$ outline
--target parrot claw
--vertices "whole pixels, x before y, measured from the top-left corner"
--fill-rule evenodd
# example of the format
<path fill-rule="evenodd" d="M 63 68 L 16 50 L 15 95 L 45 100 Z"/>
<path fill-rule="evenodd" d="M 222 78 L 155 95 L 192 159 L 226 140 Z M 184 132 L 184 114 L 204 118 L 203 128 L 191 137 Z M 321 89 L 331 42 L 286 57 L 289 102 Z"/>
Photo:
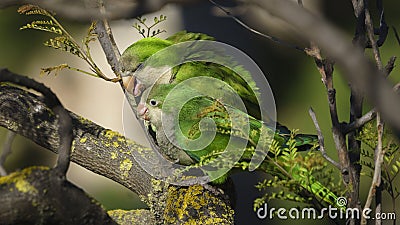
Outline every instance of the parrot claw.
<path fill-rule="evenodd" d="M 225 192 L 221 189 L 217 187 L 213 186 L 209 184 L 202 184 L 203 188 L 213 193 L 214 194 L 219 196 L 220 195 L 224 196 L 225 194 Z"/>

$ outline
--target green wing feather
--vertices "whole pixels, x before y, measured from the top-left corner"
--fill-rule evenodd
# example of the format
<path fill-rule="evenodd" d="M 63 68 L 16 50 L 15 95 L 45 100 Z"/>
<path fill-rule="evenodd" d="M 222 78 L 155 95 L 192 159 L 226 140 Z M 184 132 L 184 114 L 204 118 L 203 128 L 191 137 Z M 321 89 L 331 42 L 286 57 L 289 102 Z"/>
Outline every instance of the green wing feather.
<path fill-rule="evenodd" d="M 271 130 L 265 123 L 239 110 L 233 109 L 229 116 L 225 108 L 230 106 L 225 105 L 218 101 L 203 97 L 199 97 L 191 100 L 181 108 L 179 116 L 179 125 L 185 137 L 193 140 L 199 137 L 202 132 L 207 132 L 207 128 L 200 128 L 200 123 L 201 119 L 208 118 L 212 119 L 216 125 L 216 135 L 212 143 L 203 149 L 196 151 L 185 151 L 189 156 L 197 162 L 201 164 L 207 161 L 215 159 L 220 153 L 224 151 L 229 141 L 231 135 L 241 138 L 248 138 L 247 147 L 239 163 L 245 161 L 249 161 L 253 155 L 256 145 L 262 137 L 261 129 Z M 313 177 L 309 175 L 307 170 L 298 165 L 291 167 L 284 163 L 280 163 L 280 167 L 289 173 L 292 179 L 296 181 L 301 186 L 308 191 L 312 193 L 320 199 L 332 205 L 342 208 L 336 204 L 337 196 Z M 318 140 L 316 135 L 302 134 L 298 134 L 294 136 L 294 143 L 297 148 L 310 148 L 317 145 Z M 286 146 L 291 134 L 287 127 L 279 126 L 280 129 L 276 129 L 274 136 L 274 142 L 282 148 Z M 243 133 L 240 129 L 236 130 L 232 130 L 232 126 L 231 119 L 238 120 L 244 117 L 248 118 L 250 129 L 248 135 Z M 271 171 L 266 167 L 271 167 L 271 158 L 276 158 L 270 155 L 260 167 L 261 170 Z M 223 183 L 229 174 L 227 174 L 213 181 L 215 183 Z M 277 160 L 284 160 L 284 157 L 277 156 Z M 219 157 L 218 160 L 224 160 Z M 275 169 L 275 171 L 282 172 Z"/>
<path fill-rule="evenodd" d="M 280 166 L 290 174 L 291 178 L 308 191 L 312 193 L 320 199 L 338 208 L 344 207 L 337 205 L 337 196 L 313 177 L 314 176 L 309 175 L 307 169 L 304 168 L 297 164 L 290 168 L 286 163 L 281 163 Z M 227 113 L 224 109 L 224 107 L 230 107 L 214 101 L 212 105 L 202 110 L 207 113 L 201 113 L 197 116 L 212 118 L 216 125 L 220 136 L 227 136 L 223 139 L 228 139 L 230 135 L 241 137 L 245 135 L 238 132 L 232 131 L 231 122 Z M 266 124 L 238 110 L 233 115 L 233 119 L 237 120 L 240 116 L 248 118 L 250 124 L 249 139 L 247 149 L 241 160 L 242 161 L 250 160 L 250 158 L 254 153 L 255 144 L 259 142 L 261 138 L 267 138 L 265 137 L 260 137 L 262 128 L 269 129 Z M 304 134 L 298 134 L 294 136 L 294 140 L 296 148 L 307 148 L 309 149 L 316 146 L 318 142 L 318 139 L 316 135 Z M 282 148 L 287 147 L 286 144 L 292 134 L 288 133 L 286 126 L 280 129 L 276 129 L 274 136 L 274 141 Z M 284 157 L 277 156 L 277 160 L 284 160 Z M 193 129 L 199 132 L 199 128 L 194 125 Z M 271 164 L 267 157 L 265 164 Z M 221 179 L 217 179 L 217 182 L 224 182 Z M 218 149 L 223 149 L 220 145 Z M 264 168 L 262 164 L 261 169 Z M 226 132 L 220 132 L 224 130 Z M 213 151 L 211 148 L 209 151 Z"/>
<path fill-rule="evenodd" d="M 174 43 L 197 40 L 215 40 L 215 38 L 203 33 L 192 33 L 184 30 L 179 32 L 178 32 L 171 36 L 165 39 Z"/>

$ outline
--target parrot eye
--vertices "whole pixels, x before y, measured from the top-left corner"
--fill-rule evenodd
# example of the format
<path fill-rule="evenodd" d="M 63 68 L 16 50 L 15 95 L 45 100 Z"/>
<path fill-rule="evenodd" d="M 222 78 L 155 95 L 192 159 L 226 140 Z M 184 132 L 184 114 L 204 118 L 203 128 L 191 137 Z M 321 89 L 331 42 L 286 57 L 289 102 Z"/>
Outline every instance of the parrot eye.
<path fill-rule="evenodd" d="M 157 106 L 158 105 L 158 101 L 154 99 L 151 99 L 149 102 L 150 105 L 153 106 Z"/>

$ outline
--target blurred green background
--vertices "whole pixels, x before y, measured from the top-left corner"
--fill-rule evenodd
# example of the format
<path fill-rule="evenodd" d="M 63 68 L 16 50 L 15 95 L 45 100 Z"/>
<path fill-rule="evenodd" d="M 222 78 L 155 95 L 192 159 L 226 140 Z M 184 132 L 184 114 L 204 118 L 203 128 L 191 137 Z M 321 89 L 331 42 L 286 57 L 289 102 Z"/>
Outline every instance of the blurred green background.
<path fill-rule="evenodd" d="M 278 121 L 292 129 L 297 129 L 305 133 L 315 133 L 315 129 L 308 113 L 309 106 L 314 108 L 324 135 L 327 151 L 332 158 L 337 159 L 331 135 L 331 127 L 326 94 L 313 60 L 302 53 L 269 41 L 250 32 L 219 12 L 207 2 L 183 6 L 169 5 L 160 11 L 149 16 L 150 18 L 161 13 L 168 16 L 167 22 L 161 26 L 168 31 L 161 36 L 166 37 L 181 29 L 209 34 L 224 42 L 236 47 L 248 54 L 262 69 L 273 91 L 276 104 Z M 19 15 L 14 7 L 0 10 L 0 67 L 6 67 L 17 73 L 28 75 L 48 85 L 58 96 L 66 108 L 103 126 L 121 132 L 134 130 L 128 137 L 140 143 L 147 144 L 143 134 L 138 128 L 123 127 L 123 96 L 119 86 L 94 78 L 68 71 L 61 72 L 59 76 L 39 76 L 40 68 L 66 63 L 82 68 L 88 68 L 82 62 L 64 52 L 54 50 L 43 46 L 42 42 L 53 36 L 51 34 L 30 30 L 19 31 L 20 26 L 32 20 L 32 17 Z M 129 209 L 146 207 L 130 191 L 113 182 L 73 165 L 69 172 L 69 178 L 76 184 L 84 189 L 98 200 L 108 209 L 122 208 Z M 252 209 L 252 201 L 261 194 L 253 187 L 256 181 L 263 178 L 258 174 L 243 173 L 233 176 L 238 195 L 236 215 L 236 224 L 287 224 L 291 221 L 274 220 L 269 222 L 257 219 Z M 6 166 L 9 172 L 31 165 L 53 165 L 57 156 L 18 136 L 13 145 L 13 152 L 6 162 Z M 305 6 L 326 17 L 347 34 L 350 43 L 354 32 L 355 20 L 350 1 L 339 0 L 337 1 L 304 1 Z M 246 22 L 253 24 L 256 29 L 300 45 L 305 45 L 294 32 L 287 28 L 284 24 L 269 17 L 263 17 L 257 9 L 252 9 L 236 15 Z M 139 34 L 132 28 L 133 20 L 113 21 L 112 26 L 118 46 L 122 52 L 131 43 L 140 38 Z M 340 74 L 340 69 L 335 68 L 335 82 L 340 121 L 347 121 L 349 117 L 349 92 L 347 83 Z M 398 12 L 400 1 L 388 1 L 384 3 L 387 25 L 400 29 L 400 16 Z M 392 55 L 399 56 L 400 48 L 391 29 L 384 45 L 381 49 L 382 60 L 385 64 Z M 59 18 L 62 23 L 78 40 L 83 37 L 89 24 L 67 21 Z M 92 44 L 95 59 L 101 64 L 103 69 L 111 76 L 111 71 L 106 64 L 105 59 L 98 44 Z M 361 201 L 364 201 L 370 184 L 370 178 L 362 177 Z M 395 82 L 400 80 L 399 70 L 395 68 L 389 78 Z M 0 143 L 4 141 L 6 129 L 0 128 Z M 374 25 L 378 25 L 378 16 L 373 9 Z M 306 224 L 319 224 L 323 221 L 302 221 Z M 393 211 L 387 203 L 383 211 Z M 366 103 L 365 112 L 370 108 Z M 232 10 L 237 7 L 232 4 Z M 400 209 L 396 213 L 400 216 Z M 276 203 L 281 205 L 286 203 Z"/>

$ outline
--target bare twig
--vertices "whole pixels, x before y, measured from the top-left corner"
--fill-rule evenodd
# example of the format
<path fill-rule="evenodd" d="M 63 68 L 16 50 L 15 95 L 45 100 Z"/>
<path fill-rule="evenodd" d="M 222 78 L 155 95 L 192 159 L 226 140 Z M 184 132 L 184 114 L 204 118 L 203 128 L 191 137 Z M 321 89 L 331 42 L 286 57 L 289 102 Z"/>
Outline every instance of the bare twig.
<path fill-rule="evenodd" d="M 386 23 L 385 19 L 385 15 L 384 11 L 383 4 L 382 0 L 377 0 L 376 2 L 376 6 L 380 17 L 379 20 L 379 28 L 374 28 L 374 34 L 377 35 L 378 35 L 378 40 L 374 43 L 376 43 L 376 46 L 381 47 L 384 43 L 386 40 L 388 34 L 389 28 Z M 368 48 L 372 47 L 372 42 L 369 42 Z"/>
<path fill-rule="evenodd" d="M 352 122 L 344 126 L 344 130 L 343 132 L 347 134 L 348 133 L 362 127 L 364 125 L 370 121 L 375 118 L 376 114 L 376 111 L 377 110 L 373 109 L 363 115 L 362 117 L 358 118 Z"/>
<path fill-rule="evenodd" d="M 384 125 L 380 117 L 380 115 L 378 112 L 377 117 L 378 141 L 377 148 L 376 146 L 375 153 L 375 160 L 374 167 L 375 165 L 374 173 L 371 185 L 366 202 L 364 206 L 364 209 L 370 208 L 372 201 L 373 197 L 376 195 L 377 187 L 379 187 L 381 183 L 381 173 L 382 169 L 381 168 L 383 161 L 384 153 L 385 153 L 382 146 L 382 142 Z M 367 224 L 367 221 L 365 217 L 361 217 L 361 224 L 363 225 Z"/>
<path fill-rule="evenodd" d="M 96 24 L 95 31 L 97 34 L 98 39 L 106 56 L 108 63 L 111 67 L 114 73 L 120 80 L 120 84 L 122 85 L 121 74 L 120 75 L 121 70 L 120 66 L 118 62 L 121 55 L 116 44 L 110 27 L 108 21 L 105 16 L 106 14 L 106 9 L 102 0 L 99 0 L 99 8 L 102 16 L 103 16 L 101 20 L 99 20 Z"/>
<path fill-rule="evenodd" d="M 294 45 L 280 39 L 261 32 L 249 26 L 239 19 L 233 15 L 227 10 L 223 7 L 214 1 L 213 0 L 209 0 L 209 2 L 210 2 L 225 13 L 226 15 L 234 20 L 243 27 L 251 32 L 261 36 L 265 38 L 274 42 L 290 48 L 293 48 L 300 51 L 305 52 L 305 49 L 301 47 Z"/>
<path fill-rule="evenodd" d="M 365 22 L 367 30 L 367 32 L 369 40 L 372 45 L 373 52 L 375 60 L 376 63 L 379 70 L 382 71 L 383 71 L 383 66 L 380 55 L 379 49 L 376 43 L 374 36 L 374 30 L 371 17 L 368 9 L 365 9 Z"/>
<path fill-rule="evenodd" d="M 323 157 L 337 168 L 340 169 L 341 169 L 340 164 L 329 157 L 329 156 L 325 150 L 324 139 L 323 135 L 316 117 L 316 115 L 313 109 L 310 106 L 309 113 L 310 117 L 311 117 L 317 131 L 319 144 L 319 149 Z"/>
<path fill-rule="evenodd" d="M 355 130 L 361 127 L 376 117 L 376 109 L 371 109 L 370 111 L 366 113 L 361 117 L 350 123 L 345 126 L 344 127 L 344 133 L 347 133 L 353 130 Z M 396 83 L 398 84 L 394 85 L 393 89 L 395 92 L 399 90 L 400 88 L 400 83 Z"/>
<path fill-rule="evenodd" d="M 384 126 L 380 113 L 377 113 L 376 118 L 377 118 L 377 122 L 378 142 L 375 151 L 375 159 L 374 168 L 375 166 L 372 182 L 367 199 L 365 205 L 363 209 L 370 208 L 372 200 L 374 196 L 381 197 L 381 192 L 382 190 L 378 188 L 381 184 L 381 175 L 382 171 L 381 168 L 382 166 L 384 153 L 382 145 L 383 132 Z M 365 9 L 365 22 L 367 30 L 368 38 L 372 46 L 374 58 L 377 65 L 379 71 L 382 71 L 385 76 L 387 72 L 384 69 L 381 59 L 379 50 L 378 45 L 374 37 L 373 23 L 368 9 Z M 381 213 L 381 199 L 377 199 L 375 210 L 376 213 Z M 361 224 L 363 225 L 367 224 L 367 220 L 364 216 L 361 219 Z M 380 224 L 381 221 L 378 217 L 376 220 L 376 224 Z"/>
<path fill-rule="evenodd" d="M 386 77 L 389 76 L 390 72 L 391 73 L 395 66 L 395 62 L 397 58 L 396 56 L 392 56 L 389 60 L 386 66 L 385 65 L 385 70 L 386 74 L 385 75 Z"/>
<path fill-rule="evenodd" d="M 392 25 L 393 32 L 394 30 L 395 37 L 399 45 L 400 45 L 400 38 L 396 28 L 393 26 Z"/>

